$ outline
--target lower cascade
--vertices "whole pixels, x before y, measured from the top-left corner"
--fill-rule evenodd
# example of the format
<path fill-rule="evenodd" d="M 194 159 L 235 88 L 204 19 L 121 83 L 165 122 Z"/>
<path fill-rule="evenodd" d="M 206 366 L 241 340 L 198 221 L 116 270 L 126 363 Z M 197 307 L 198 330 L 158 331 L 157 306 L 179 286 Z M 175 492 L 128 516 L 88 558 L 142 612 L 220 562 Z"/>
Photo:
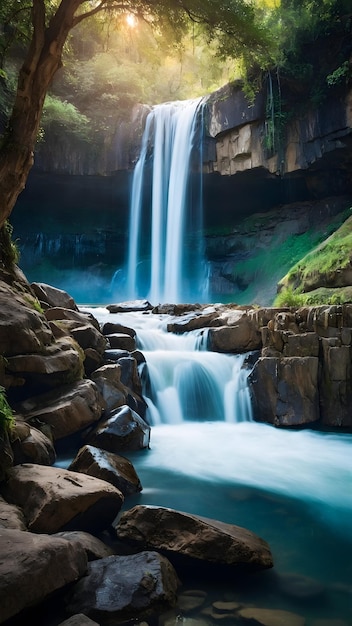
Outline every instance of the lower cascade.
<path fill-rule="evenodd" d="M 187 333 L 183 335 L 171 335 L 160 328 L 139 332 L 138 346 L 144 354 L 147 364 L 147 372 L 144 388 L 144 393 L 148 408 L 148 416 L 151 424 L 181 423 L 185 421 L 219 421 L 236 422 L 252 420 L 251 404 L 246 380 L 249 370 L 243 367 L 245 355 L 232 355 L 208 352 L 203 348 L 206 338 L 203 331 Z"/>
<path fill-rule="evenodd" d="M 274 560 L 268 588 L 256 587 L 246 591 L 246 600 L 256 606 L 283 609 L 304 616 L 306 626 L 313 626 L 326 620 L 346 626 L 352 620 L 351 593 L 352 570 L 350 524 L 352 509 L 352 477 L 351 434 L 322 432 L 309 429 L 287 430 L 256 422 L 252 414 L 247 378 L 250 371 L 250 355 L 235 355 L 212 353 L 206 349 L 206 334 L 200 330 L 178 335 L 166 331 L 168 316 L 137 313 L 112 314 L 102 309 L 90 309 L 101 323 L 112 321 L 136 329 L 138 346 L 147 363 L 140 365 L 145 397 L 148 406 L 147 417 L 151 424 L 150 449 L 127 454 L 141 478 L 143 490 L 128 500 L 125 508 L 131 508 L 135 503 L 167 507 L 233 524 L 247 528 L 265 539 L 271 547 Z M 218 599 L 220 594 L 235 594 L 230 579 L 228 583 L 211 581 L 211 590 Z"/>

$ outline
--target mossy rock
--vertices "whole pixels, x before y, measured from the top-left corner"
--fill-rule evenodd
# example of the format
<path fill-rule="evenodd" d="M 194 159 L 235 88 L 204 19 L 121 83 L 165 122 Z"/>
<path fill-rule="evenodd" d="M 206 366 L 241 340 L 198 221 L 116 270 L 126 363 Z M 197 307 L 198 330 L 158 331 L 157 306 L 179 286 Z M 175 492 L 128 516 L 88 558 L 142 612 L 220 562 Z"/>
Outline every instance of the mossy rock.
<path fill-rule="evenodd" d="M 329 237 L 306 255 L 292 267 L 283 279 L 278 284 L 278 295 L 275 300 L 274 305 L 281 305 L 324 304 L 339 304 L 351 301 L 352 285 L 352 215 Z"/>

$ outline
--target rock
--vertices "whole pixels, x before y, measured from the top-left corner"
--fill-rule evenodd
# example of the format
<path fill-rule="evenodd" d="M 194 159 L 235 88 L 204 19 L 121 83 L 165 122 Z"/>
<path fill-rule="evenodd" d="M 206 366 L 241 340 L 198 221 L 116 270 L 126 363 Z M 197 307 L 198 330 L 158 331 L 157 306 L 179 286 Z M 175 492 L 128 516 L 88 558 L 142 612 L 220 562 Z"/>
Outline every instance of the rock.
<path fill-rule="evenodd" d="M 73 298 L 65 291 L 44 283 L 32 282 L 31 287 L 37 297 L 39 301 L 45 304 L 49 307 L 59 307 L 67 309 L 71 309 L 78 312 L 78 308 Z"/>
<path fill-rule="evenodd" d="M 51 426 L 54 441 L 78 432 L 84 428 L 96 422 L 100 418 L 105 407 L 104 401 L 97 387 L 93 381 L 89 380 L 83 380 L 28 399 L 20 404 L 16 405 L 16 409 L 24 418 L 27 422 L 38 420 Z"/>
<path fill-rule="evenodd" d="M 121 382 L 128 388 L 140 396 L 142 395 L 142 387 L 137 367 L 137 363 L 136 359 L 132 356 L 123 356 L 117 360 L 121 368 Z"/>
<path fill-rule="evenodd" d="M 26 301 L 26 296 L 17 294 L 6 283 L 0 282 L 0 354 L 5 357 L 8 357 L 20 354 L 42 353 L 44 348 L 53 342 L 53 336 L 49 325 L 44 316 L 35 309 L 30 303 L 30 293 Z"/>
<path fill-rule="evenodd" d="M 92 373 L 102 365 L 102 357 L 97 351 L 92 348 L 88 348 L 84 350 L 85 359 L 84 357 L 84 368 L 86 376 L 90 377 Z"/>
<path fill-rule="evenodd" d="M 208 349 L 217 352 L 240 353 L 259 349 L 262 345 L 261 333 L 253 322 L 245 313 L 241 312 L 236 321 L 229 320 L 229 325 L 216 328 L 210 328 L 208 334 Z"/>
<path fill-rule="evenodd" d="M 186 313 L 192 312 L 203 309 L 205 306 L 197 303 L 184 303 L 178 304 L 162 303 L 164 304 L 159 304 L 152 309 L 153 314 L 171 315 L 178 316 L 183 315 Z"/>
<path fill-rule="evenodd" d="M 259 625 L 257 626 L 305 626 L 306 621 L 304 617 L 288 611 L 283 610 L 260 608 L 244 608 L 239 611 L 239 616 L 243 619 L 244 623 L 248 622 L 251 626 Z"/>
<path fill-rule="evenodd" d="M 319 357 L 319 352 L 320 346 L 319 339 L 317 334 L 313 332 L 306 332 L 308 333 L 294 334 L 290 334 L 285 337 L 284 347 L 283 352 L 284 356 L 299 357 L 304 357 L 308 356 Z"/>
<path fill-rule="evenodd" d="M 84 350 L 90 348 L 94 349 L 102 357 L 107 346 L 107 342 L 106 338 L 102 335 L 100 331 L 90 324 L 85 324 L 87 325 L 79 326 L 71 330 L 71 334 L 80 347 Z"/>
<path fill-rule="evenodd" d="M 183 555 L 198 562 L 239 567 L 243 567 L 249 570 L 258 570 L 270 568 L 274 565 L 268 544 L 262 539 L 247 529 L 213 520 L 162 507 L 137 505 L 130 510 L 122 514 L 116 525 L 117 538 L 141 549 L 153 549 L 163 551 L 171 558 L 176 555 Z"/>
<path fill-rule="evenodd" d="M 56 340 L 56 342 L 42 350 L 41 354 L 36 353 L 30 354 L 19 354 L 8 358 L 6 362 L 6 371 L 20 380 L 23 380 L 22 385 L 33 386 L 39 389 L 44 389 L 53 388 L 58 385 L 77 380 L 82 379 L 84 374 L 83 362 L 84 358 L 83 353 L 76 342 L 69 337 L 63 337 Z"/>
<path fill-rule="evenodd" d="M 73 543 L 61 538 L 9 529 L 0 529 L 0 624 L 21 612 L 25 608 L 38 604 L 55 591 L 62 588 L 83 576 L 87 568 L 87 559 L 85 551 L 78 543 Z"/>
<path fill-rule="evenodd" d="M 140 492 L 142 488 L 139 478 L 131 462 L 126 458 L 115 454 L 92 446 L 86 445 L 80 449 L 68 468 L 70 470 L 77 471 L 107 481 L 113 485 L 126 496 Z"/>
<path fill-rule="evenodd" d="M 87 443 L 110 452 L 119 452 L 125 450 L 137 450 L 149 447 L 150 435 L 150 426 L 133 410 L 129 406 L 125 405 L 121 407 L 106 420 L 102 420 L 92 432 L 88 436 Z"/>
<path fill-rule="evenodd" d="M 68 309 L 63 307 L 51 307 L 44 312 L 45 316 L 48 321 L 60 321 L 58 322 L 71 321 L 76 322 L 79 326 L 83 326 L 88 323 L 95 327 L 96 330 L 100 331 L 100 326 L 98 320 L 89 312 L 85 312 L 77 310 Z"/>
<path fill-rule="evenodd" d="M 110 363 L 99 368 L 92 373 L 91 377 L 97 385 L 106 403 L 105 415 L 122 406 L 127 405 L 134 410 L 144 419 L 146 411 L 146 403 L 142 395 L 142 387 L 137 366 L 137 360 L 128 353 L 122 352 L 122 355 L 117 354 L 116 363 Z"/>
<path fill-rule="evenodd" d="M 136 300 L 132 301 L 128 301 L 119 303 L 106 306 L 106 309 L 111 313 L 129 312 L 138 311 L 149 311 L 153 309 L 152 305 L 146 300 Z"/>
<path fill-rule="evenodd" d="M 16 505 L 10 504 L 3 498 L 0 495 L 0 529 L 8 528 L 9 529 L 25 531 L 27 530 L 25 519 L 22 509 Z"/>
<path fill-rule="evenodd" d="M 104 365 L 93 372 L 91 377 L 97 386 L 104 400 L 106 413 L 110 413 L 123 405 L 127 404 L 127 400 L 129 391 L 127 387 L 121 381 L 121 368 L 120 364 L 107 364 L 109 365 Z"/>
<path fill-rule="evenodd" d="M 102 331 L 103 335 L 109 335 L 113 334 L 118 333 L 126 334 L 135 339 L 136 333 L 137 332 L 133 329 L 124 325 L 117 323 L 109 322 L 105 322 L 102 327 Z"/>
<path fill-rule="evenodd" d="M 205 313 L 201 311 L 199 312 L 195 311 L 187 315 L 183 315 L 175 320 L 171 321 L 167 324 L 167 331 L 175 333 L 182 333 L 207 327 L 214 326 L 218 326 L 222 324 L 219 320 L 219 314 L 216 310 L 212 310 L 212 311 Z"/>
<path fill-rule="evenodd" d="M 89 533 L 82 531 L 63 531 L 51 536 L 60 537 L 67 540 L 72 543 L 78 543 L 85 550 L 88 561 L 104 558 L 113 554 L 114 554 L 113 550 L 102 541 Z"/>
<path fill-rule="evenodd" d="M 52 441 L 43 432 L 24 422 L 20 423 L 16 415 L 16 423 L 10 434 L 11 445 L 14 455 L 14 465 L 29 462 L 44 465 L 53 465 L 56 459 L 56 452 Z M 25 436 L 21 437 L 21 432 L 27 427 L 29 432 Z M 22 428 L 18 428 L 21 423 Z"/>
<path fill-rule="evenodd" d="M 319 363 L 317 357 L 291 357 L 285 358 L 266 357 L 259 358 L 248 378 L 249 387 L 252 399 L 254 418 L 258 421 L 262 421 L 274 424 L 276 426 L 294 426 L 312 423 L 319 419 L 318 389 L 318 371 Z"/>
<path fill-rule="evenodd" d="M 67 610 L 71 613 L 81 612 L 100 623 L 118 623 L 132 619 L 134 623 L 138 619 L 146 618 L 158 615 L 176 604 L 176 594 L 179 582 L 176 572 L 166 558 L 153 551 L 148 551 L 126 556 L 112 556 L 90 563 L 88 567 L 88 573 L 76 584 L 68 601 Z"/>
<path fill-rule="evenodd" d="M 322 423 L 326 426 L 352 428 L 352 415 L 350 409 L 352 398 L 352 369 L 351 365 L 352 351 L 351 345 L 341 345 L 341 341 L 334 338 L 329 339 L 325 338 L 321 340 L 323 350 L 323 354 L 320 383 L 320 402 Z"/>
<path fill-rule="evenodd" d="M 119 333 L 110 334 L 105 336 L 108 341 L 111 349 L 118 349 L 125 350 L 129 352 L 133 352 L 136 348 L 136 344 L 135 339 L 128 334 Z"/>
<path fill-rule="evenodd" d="M 93 477 L 59 468 L 42 466 L 31 464 L 23 464 L 14 467 L 8 471 L 8 480 L 0 485 L 1 493 L 7 501 L 22 507 L 29 531 L 40 533 L 53 533 L 66 530 L 81 530 L 96 533 L 110 526 L 118 513 L 123 502 L 123 494 L 110 484 L 106 482 Z"/>

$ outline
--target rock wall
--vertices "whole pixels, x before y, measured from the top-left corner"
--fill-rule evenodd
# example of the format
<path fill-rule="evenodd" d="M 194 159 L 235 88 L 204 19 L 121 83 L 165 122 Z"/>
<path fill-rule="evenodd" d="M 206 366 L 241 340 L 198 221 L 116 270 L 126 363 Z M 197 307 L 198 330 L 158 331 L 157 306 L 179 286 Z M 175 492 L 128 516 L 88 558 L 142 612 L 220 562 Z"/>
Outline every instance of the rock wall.
<path fill-rule="evenodd" d="M 282 113 L 280 121 L 271 120 L 266 109 L 265 88 L 260 92 L 253 104 L 249 105 L 239 84 L 231 84 L 211 95 L 207 103 L 207 128 L 208 136 L 214 139 L 212 154 L 208 149 L 207 171 L 230 176 L 241 172 L 263 168 L 270 174 L 284 176 L 313 168 L 309 175 L 311 187 L 320 169 L 332 168 L 334 174 L 339 171 L 339 177 L 335 182 L 336 190 L 351 185 L 349 173 L 352 157 L 351 149 L 352 135 L 352 91 L 332 95 L 324 100 L 317 108 L 308 107 L 302 112 L 295 112 L 293 101 L 291 107 L 286 105 L 286 113 Z M 280 138 L 272 137 L 274 145 L 268 147 L 268 121 L 273 123 Z M 270 132 L 274 136 L 275 128 L 271 128 Z"/>

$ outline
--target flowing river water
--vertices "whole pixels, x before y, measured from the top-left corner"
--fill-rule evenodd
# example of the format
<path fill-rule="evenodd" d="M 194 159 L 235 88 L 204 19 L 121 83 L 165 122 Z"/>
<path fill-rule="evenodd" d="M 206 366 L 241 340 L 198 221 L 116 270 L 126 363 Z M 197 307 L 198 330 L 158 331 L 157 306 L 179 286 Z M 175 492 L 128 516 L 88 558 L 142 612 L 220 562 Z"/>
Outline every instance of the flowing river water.
<path fill-rule="evenodd" d="M 166 331 L 167 316 L 136 313 L 111 314 L 104 308 L 82 309 L 93 313 L 100 322 L 117 322 L 136 329 L 138 346 L 146 358 L 147 367 L 142 376 L 144 383 L 144 396 L 148 405 L 147 417 L 151 425 L 150 449 L 128 454 L 135 467 L 143 486 L 141 494 L 126 499 L 125 508 L 130 508 L 137 503 L 160 505 L 208 517 L 248 528 L 267 541 L 273 553 L 274 568 L 257 579 L 251 588 L 239 591 L 232 581 L 212 581 L 208 590 L 218 600 L 231 599 L 257 606 L 289 610 L 305 617 L 307 626 L 352 626 L 352 435 L 311 430 L 284 430 L 254 421 L 246 382 L 248 370 L 241 367 L 245 357 L 208 352 L 204 347 L 204 336 L 196 332 L 178 336 Z M 202 586 L 196 579 L 188 583 L 194 587 Z"/>

